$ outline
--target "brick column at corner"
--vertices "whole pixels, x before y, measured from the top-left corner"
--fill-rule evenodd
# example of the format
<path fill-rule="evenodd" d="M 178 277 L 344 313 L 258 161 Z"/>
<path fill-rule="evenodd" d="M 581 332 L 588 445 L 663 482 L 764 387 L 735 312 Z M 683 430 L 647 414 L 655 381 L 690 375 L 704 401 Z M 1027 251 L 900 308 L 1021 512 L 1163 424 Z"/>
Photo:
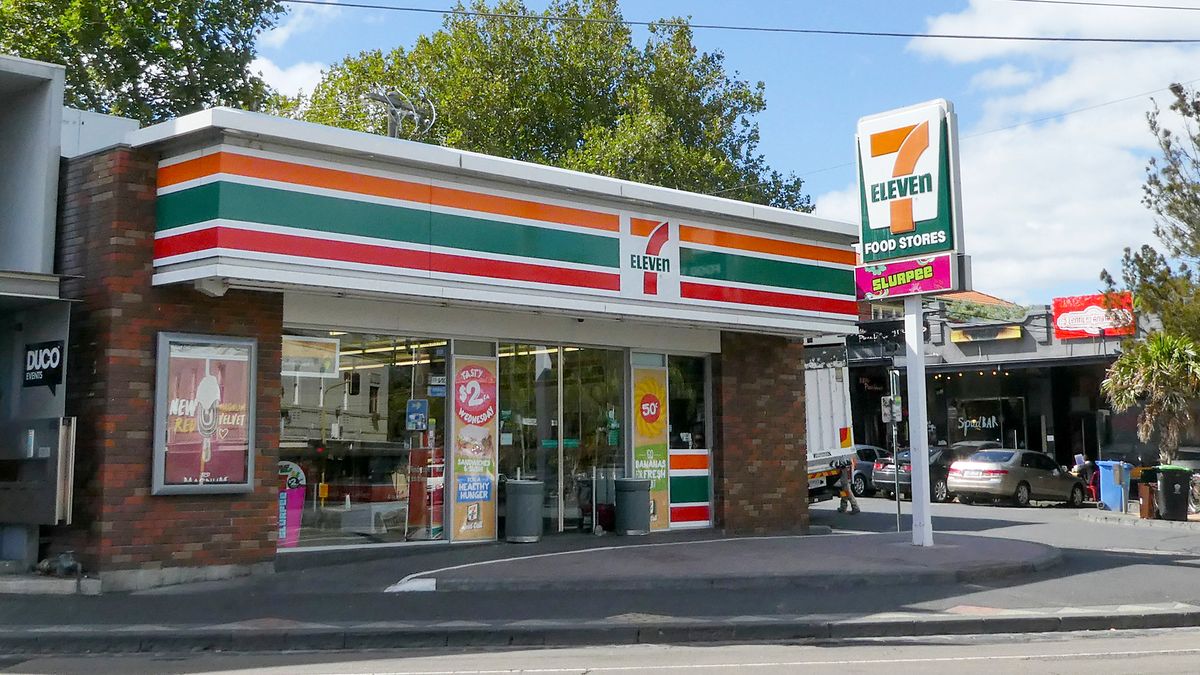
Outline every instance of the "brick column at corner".
<path fill-rule="evenodd" d="M 718 526 L 731 533 L 790 533 L 807 531 L 809 523 L 805 415 L 803 345 L 780 337 L 724 332 L 722 336 L 722 352 L 714 361 L 714 416 L 718 446 L 714 456 L 714 505 Z"/>
<path fill-rule="evenodd" d="M 78 301 L 72 312 L 69 350 L 67 414 L 78 417 L 75 525 L 50 529 L 52 549 L 75 548 L 89 573 L 177 568 L 246 567 L 274 560 L 277 516 L 277 458 L 280 398 L 282 295 L 234 290 L 214 299 L 186 286 L 152 287 L 157 158 L 153 153 L 118 147 L 65 162 L 61 177 L 58 270 L 64 275 L 63 296 Z M 258 346 L 254 492 L 240 495 L 151 496 L 152 444 L 157 335 L 163 331 L 257 338 Z M 163 579 L 196 577 L 167 573 Z"/>

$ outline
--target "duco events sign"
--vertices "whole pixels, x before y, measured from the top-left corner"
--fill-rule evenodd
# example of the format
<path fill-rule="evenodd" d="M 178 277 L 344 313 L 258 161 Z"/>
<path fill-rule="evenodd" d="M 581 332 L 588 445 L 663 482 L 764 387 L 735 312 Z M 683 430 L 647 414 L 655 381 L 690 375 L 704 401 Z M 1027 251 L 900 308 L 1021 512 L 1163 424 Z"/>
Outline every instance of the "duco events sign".
<path fill-rule="evenodd" d="M 957 127 L 952 105 L 947 101 L 938 100 L 863 118 L 859 121 L 857 138 L 860 177 L 862 262 L 867 264 L 955 251 L 961 238 L 957 214 Z"/>
<path fill-rule="evenodd" d="M 25 345 L 25 356 L 23 380 L 23 387 L 33 387 L 44 386 L 48 387 L 52 395 L 56 393 L 56 387 L 62 383 L 64 341 L 50 341 Z"/>

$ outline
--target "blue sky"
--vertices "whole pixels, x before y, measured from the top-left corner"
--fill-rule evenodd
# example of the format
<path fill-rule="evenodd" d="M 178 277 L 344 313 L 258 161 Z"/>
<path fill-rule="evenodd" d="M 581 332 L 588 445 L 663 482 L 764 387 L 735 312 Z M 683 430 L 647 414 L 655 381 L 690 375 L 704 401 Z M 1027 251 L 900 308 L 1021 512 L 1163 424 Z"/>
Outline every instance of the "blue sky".
<path fill-rule="evenodd" d="M 938 97 L 953 100 L 960 117 L 966 246 L 975 259 L 975 288 L 1022 302 L 1047 302 L 1054 296 L 1095 292 L 1101 267 L 1115 268 L 1122 248 L 1151 241 L 1152 218 L 1140 203 L 1144 166 L 1154 150 L 1144 119 L 1152 90 L 1160 101 L 1169 82 L 1200 79 L 1200 48 L 1194 46 L 1078 45 L 773 34 L 696 29 L 698 48 L 723 51 L 728 68 L 748 80 L 765 82 L 769 107 L 759 118 L 763 152 L 774 167 L 802 175 L 822 217 L 857 221 L 853 140 L 856 120 L 865 115 Z M 831 0 L 738 2 L 703 0 L 647 0 L 621 3 L 626 19 L 647 20 L 683 14 L 700 23 L 879 31 L 1122 37 L 1200 37 L 1200 12 L 1043 5 L 1003 0 Z M 261 37 L 259 67 L 268 81 L 284 90 L 311 89 L 323 67 L 362 50 L 412 44 L 418 35 L 437 30 L 440 15 L 295 5 L 279 27 Z M 384 4 L 445 9 L 450 2 L 378 0 Z M 526 0 L 531 8 L 542 9 L 546 2 Z"/>

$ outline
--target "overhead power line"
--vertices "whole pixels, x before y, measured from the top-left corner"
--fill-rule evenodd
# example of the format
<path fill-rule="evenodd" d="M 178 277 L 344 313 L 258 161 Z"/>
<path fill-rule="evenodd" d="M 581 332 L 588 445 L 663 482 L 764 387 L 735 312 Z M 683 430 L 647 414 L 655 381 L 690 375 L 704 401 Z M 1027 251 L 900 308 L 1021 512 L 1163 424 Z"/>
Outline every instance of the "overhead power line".
<path fill-rule="evenodd" d="M 418 13 L 529 21 L 639 26 L 675 26 L 697 29 L 788 34 L 900 38 L 911 39 L 918 38 L 952 40 L 1007 41 L 1065 43 L 1144 44 L 1200 44 L 1200 38 L 1142 38 L 960 34 L 950 33 L 917 33 L 889 31 L 846 30 L 694 23 L 688 22 L 623 20 L 576 16 L 503 13 L 456 9 L 440 9 L 385 5 L 357 2 L 337 2 L 333 0 L 282 0 L 287 4 L 326 6 L 414 13 Z"/>

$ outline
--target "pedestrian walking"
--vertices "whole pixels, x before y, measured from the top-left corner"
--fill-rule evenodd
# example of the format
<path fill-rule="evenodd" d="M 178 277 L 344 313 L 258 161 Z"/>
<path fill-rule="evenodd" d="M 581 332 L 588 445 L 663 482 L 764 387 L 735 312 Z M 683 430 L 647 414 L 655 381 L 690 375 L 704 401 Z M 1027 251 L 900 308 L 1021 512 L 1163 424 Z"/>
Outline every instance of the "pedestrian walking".
<path fill-rule="evenodd" d="M 848 507 L 850 508 L 850 514 L 853 515 L 860 513 L 860 509 L 853 493 L 852 484 L 852 463 L 842 467 L 839 482 L 840 505 L 837 509 L 839 513 L 845 513 Z"/>

